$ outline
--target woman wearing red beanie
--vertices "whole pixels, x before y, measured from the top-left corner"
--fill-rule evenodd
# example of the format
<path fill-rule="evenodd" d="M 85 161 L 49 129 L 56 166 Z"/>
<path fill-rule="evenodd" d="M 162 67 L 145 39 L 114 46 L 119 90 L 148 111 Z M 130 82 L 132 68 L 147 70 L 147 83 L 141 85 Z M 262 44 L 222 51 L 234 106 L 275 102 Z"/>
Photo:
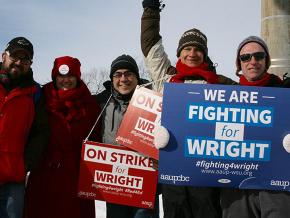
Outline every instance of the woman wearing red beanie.
<path fill-rule="evenodd" d="M 99 114 L 100 110 L 98 105 L 85 84 L 81 79 L 80 63 L 78 59 L 67 56 L 55 58 L 54 65 L 52 71 L 52 81 L 44 85 L 43 89 L 46 100 L 46 109 L 48 112 L 51 133 L 48 147 L 39 167 L 32 171 L 30 175 L 27 188 L 26 199 L 25 216 L 29 218 L 61 218 L 65 217 L 74 218 L 91 218 L 95 217 L 94 204 L 94 200 L 85 200 L 78 197 L 78 183 L 80 156 L 82 142 L 87 136 Z M 99 140 L 99 130 L 97 127 L 92 134 L 92 139 Z"/>

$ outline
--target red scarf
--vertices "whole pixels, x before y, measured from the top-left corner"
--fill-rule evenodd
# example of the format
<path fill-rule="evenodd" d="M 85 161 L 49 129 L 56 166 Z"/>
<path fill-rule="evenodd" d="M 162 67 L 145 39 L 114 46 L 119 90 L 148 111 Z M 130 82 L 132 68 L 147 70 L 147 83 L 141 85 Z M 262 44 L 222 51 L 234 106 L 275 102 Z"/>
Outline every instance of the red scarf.
<path fill-rule="evenodd" d="M 240 85 L 249 86 L 268 86 L 268 85 L 270 82 L 271 75 L 269 73 L 265 73 L 265 74 L 262 78 L 262 79 L 255 81 L 249 81 L 246 79 L 244 75 L 241 75 L 239 79 L 239 83 Z M 281 79 L 277 77 L 276 80 L 277 78 L 277 83 L 282 83 L 282 80 Z"/>
<path fill-rule="evenodd" d="M 86 112 L 84 106 L 85 103 L 92 100 L 90 92 L 85 84 L 81 80 L 78 87 L 73 89 L 67 90 L 57 90 L 52 82 L 45 85 L 44 90 L 45 95 L 47 100 L 46 106 L 49 111 L 58 115 L 62 117 L 69 122 L 74 120 L 78 120 L 84 116 Z"/>
<path fill-rule="evenodd" d="M 201 77 L 209 83 L 212 84 L 217 84 L 218 80 L 218 77 L 216 73 L 208 70 L 208 65 L 207 63 L 203 63 L 197 67 L 190 67 L 182 63 L 180 59 L 179 59 L 176 65 L 176 68 L 178 72 L 178 74 L 174 75 L 170 80 L 170 82 L 177 83 L 183 83 L 187 77 L 191 77 L 196 76 Z"/>

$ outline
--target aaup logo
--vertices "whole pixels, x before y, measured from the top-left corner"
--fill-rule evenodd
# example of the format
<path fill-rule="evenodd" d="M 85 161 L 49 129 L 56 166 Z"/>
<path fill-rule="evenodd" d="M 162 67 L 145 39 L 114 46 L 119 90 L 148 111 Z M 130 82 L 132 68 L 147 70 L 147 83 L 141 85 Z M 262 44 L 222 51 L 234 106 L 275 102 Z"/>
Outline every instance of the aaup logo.
<path fill-rule="evenodd" d="M 160 179 L 168 181 L 172 181 L 175 185 L 176 180 L 178 182 L 188 182 L 190 181 L 190 177 L 181 175 L 178 176 L 174 175 L 167 175 L 161 174 L 160 177 Z"/>
<path fill-rule="evenodd" d="M 286 187 L 289 187 L 290 183 L 289 181 L 277 180 L 271 180 L 270 185 L 272 186 L 276 186 L 283 187 L 283 189 L 286 189 Z"/>

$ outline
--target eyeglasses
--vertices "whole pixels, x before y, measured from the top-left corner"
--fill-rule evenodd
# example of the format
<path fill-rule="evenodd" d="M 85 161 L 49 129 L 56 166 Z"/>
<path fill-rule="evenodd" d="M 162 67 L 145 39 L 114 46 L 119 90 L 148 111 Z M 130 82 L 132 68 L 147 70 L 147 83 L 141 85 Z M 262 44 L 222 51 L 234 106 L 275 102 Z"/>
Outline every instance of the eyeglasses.
<path fill-rule="evenodd" d="M 239 59 L 243 62 L 247 62 L 251 60 L 252 57 L 254 57 L 256 61 L 259 61 L 265 58 L 266 57 L 266 53 L 264 52 L 256 52 L 254 53 L 248 53 L 240 55 Z"/>
<path fill-rule="evenodd" d="M 30 58 L 26 57 L 21 57 L 11 54 L 7 51 L 6 52 L 6 53 L 11 61 L 14 62 L 18 62 L 20 60 L 21 63 L 25 65 L 28 65 L 32 63 L 32 60 Z"/>
<path fill-rule="evenodd" d="M 114 78 L 121 78 L 124 74 L 124 77 L 128 78 L 133 76 L 136 75 L 132 72 L 130 71 L 127 71 L 123 72 L 115 72 L 113 75 Z"/>

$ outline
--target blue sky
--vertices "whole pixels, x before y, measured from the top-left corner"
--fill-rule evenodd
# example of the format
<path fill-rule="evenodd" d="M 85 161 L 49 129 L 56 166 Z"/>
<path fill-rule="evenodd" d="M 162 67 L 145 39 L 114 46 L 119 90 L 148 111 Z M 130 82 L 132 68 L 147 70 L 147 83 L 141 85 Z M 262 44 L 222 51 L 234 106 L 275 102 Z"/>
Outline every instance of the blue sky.
<path fill-rule="evenodd" d="M 0 11 L 0 46 L 2 50 L 11 38 L 18 36 L 25 36 L 33 43 L 35 52 L 33 67 L 35 79 L 41 83 L 50 82 L 51 71 L 54 59 L 59 56 L 68 55 L 79 58 L 82 64 L 82 73 L 86 73 L 93 69 L 108 69 L 113 59 L 124 53 L 129 54 L 136 58 L 139 63 L 143 58 L 140 46 L 140 20 L 143 10 L 141 0 L 51 0 L 11 0 L 1 4 Z M 217 1 L 209 0 L 164 0 L 166 7 L 161 13 L 161 33 L 166 51 L 172 62 L 176 63 L 176 50 L 179 39 L 183 32 L 194 27 L 199 29 L 207 35 L 208 41 L 209 55 L 214 62 L 218 63 L 218 73 L 234 78 L 236 49 L 240 41 L 250 35 L 260 35 L 260 0 L 221 0 Z"/>

